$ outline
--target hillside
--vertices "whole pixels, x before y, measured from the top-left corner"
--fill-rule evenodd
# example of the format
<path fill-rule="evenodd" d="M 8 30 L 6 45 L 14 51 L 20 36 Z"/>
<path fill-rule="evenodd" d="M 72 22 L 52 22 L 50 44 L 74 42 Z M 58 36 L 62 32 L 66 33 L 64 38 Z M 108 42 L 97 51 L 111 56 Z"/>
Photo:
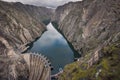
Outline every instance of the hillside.
<path fill-rule="evenodd" d="M 99 70 L 93 69 L 91 73 L 94 73 L 92 74 L 87 74 L 87 71 L 89 71 L 92 69 L 89 67 L 97 67 L 94 65 L 98 64 L 97 65 L 101 64 L 102 61 L 101 60 L 105 58 L 110 66 L 110 68 L 108 71 L 111 69 L 114 71 L 115 70 L 116 74 L 111 71 L 111 75 L 109 75 L 109 73 L 103 76 L 102 74 L 99 75 L 100 79 L 99 80 L 103 80 L 104 77 L 105 79 L 106 80 L 116 80 L 118 77 L 118 75 L 116 79 L 115 77 L 120 71 L 118 70 L 119 64 L 114 66 L 113 66 L 109 64 L 108 59 L 110 56 L 113 58 L 114 54 L 115 54 L 115 56 L 119 57 L 119 51 L 118 49 L 120 49 L 119 45 L 120 39 L 120 1 L 118 0 L 84 0 L 81 2 L 69 3 L 59 7 L 56 10 L 55 15 L 53 20 L 58 22 L 59 25 L 58 28 L 60 31 L 71 44 L 73 45 L 74 49 L 78 51 L 82 56 L 78 61 L 79 62 L 72 63 L 70 67 L 69 64 L 65 69 L 65 71 L 60 79 L 61 80 L 97 80 L 95 77 L 95 74 L 97 74 Z M 113 50 L 113 52 L 112 52 L 105 57 L 104 52 L 104 48 L 106 48 L 107 46 L 107 49 L 105 53 L 107 54 L 107 50 L 108 52 L 109 48 Z M 115 53 L 114 53 L 114 49 L 116 50 L 116 46 L 114 45 L 118 45 L 117 50 L 118 52 L 115 51 Z M 115 62 L 112 60 L 113 64 L 115 64 L 118 62 Z M 120 59 L 118 58 L 114 59 L 118 61 Z M 103 69 L 103 71 L 105 70 L 101 67 L 100 70 Z M 114 68 L 112 67 L 116 67 L 116 69 L 112 69 Z M 113 46 L 112 48 L 109 46 Z M 113 54 L 112 57 L 111 54 L 112 54 Z M 85 75 L 82 74 L 86 73 L 85 74 Z"/>
<path fill-rule="evenodd" d="M 52 14 L 51 10 L 43 7 L 38 7 L 30 5 L 25 5 L 19 2 L 15 3 L 11 3 L 0 1 L 0 17 L 1 15 L 0 20 L 0 34 L 4 36 L 9 39 L 9 42 L 13 47 L 18 48 L 22 47 L 28 43 L 29 43 L 35 39 L 36 38 L 40 36 L 43 32 L 44 30 L 45 32 L 45 27 L 43 23 L 42 22 L 42 21 L 50 19 L 50 18 Z"/>
<path fill-rule="evenodd" d="M 51 9 L 49 12 L 49 9 L 42 7 L 37 7 L 30 5 L 25 5 L 21 3 L 17 2 L 18 3 L 11 3 L 0 1 L 0 80 L 41 80 L 39 79 L 46 80 L 50 80 L 50 70 L 51 72 L 49 65 L 45 65 L 48 64 L 49 64 L 45 57 L 37 54 L 30 53 L 26 53 L 22 54 L 22 52 L 26 50 L 29 46 L 26 46 L 27 44 L 32 42 L 33 41 L 37 38 L 41 36 L 42 34 L 46 29 L 45 25 L 42 22 L 42 21 L 50 18 L 51 16 Z M 47 75 L 44 75 L 45 74 Z"/>

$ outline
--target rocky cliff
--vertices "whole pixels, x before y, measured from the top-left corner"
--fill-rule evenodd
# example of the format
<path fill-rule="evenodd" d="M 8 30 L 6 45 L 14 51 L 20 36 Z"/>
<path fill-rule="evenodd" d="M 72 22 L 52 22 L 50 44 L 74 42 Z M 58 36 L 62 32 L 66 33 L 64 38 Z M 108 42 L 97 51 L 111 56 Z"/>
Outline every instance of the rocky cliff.
<path fill-rule="evenodd" d="M 0 2 L 0 34 L 6 36 L 7 39 L 9 39 L 9 43 L 14 47 L 17 48 L 21 48 L 19 49 L 23 48 L 23 46 L 32 41 L 36 38 L 40 36 L 43 32 L 44 30 L 45 32 L 45 28 L 44 24 L 40 23 L 44 20 L 50 19 L 50 18 L 52 14 L 51 10 L 43 7 L 38 7 L 30 5 L 25 5 L 21 3 L 17 2 L 18 3 L 9 3 L 1 1 Z"/>
<path fill-rule="evenodd" d="M 26 12 L 33 18 L 39 21 L 49 20 L 53 14 L 53 11 L 55 10 L 52 9 L 40 6 L 36 6 L 27 4 L 23 4 L 19 2 L 17 2 L 13 3 L 15 2 L 11 3 L 13 6 L 14 7 L 20 11 L 20 10 Z"/>
<path fill-rule="evenodd" d="M 25 5 L 21 3 L 11 3 L 0 1 L 0 80 L 50 80 L 50 76 L 51 72 L 49 65 L 48 60 L 45 59 L 47 58 L 38 54 L 29 53 L 27 54 L 22 54 L 23 51 L 27 48 L 26 45 L 27 44 L 33 41 L 38 37 L 40 37 L 45 30 L 46 30 L 45 26 L 42 22 L 42 20 L 49 19 L 51 15 L 49 17 L 48 15 L 52 13 L 48 11 L 50 10 L 49 9 L 42 7 L 37 7 L 29 5 Z"/>
<path fill-rule="evenodd" d="M 74 63 L 70 65 L 65 68 L 65 71 L 60 79 L 61 80 L 97 80 L 98 76 L 98 73 L 102 73 L 99 75 L 99 79 L 101 80 L 105 80 L 101 77 L 104 77 L 105 79 L 106 80 L 112 80 L 116 78 L 114 77 L 119 73 L 118 69 L 119 65 L 113 65 L 117 67 L 114 69 L 112 64 L 109 63 L 117 64 L 114 61 L 114 60 L 109 60 L 108 57 L 109 59 L 111 54 L 112 55 L 111 57 L 117 56 L 115 60 L 117 61 L 118 59 L 119 61 L 119 51 L 120 47 L 118 47 L 120 40 L 120 1 L 118 0 L 84 0 L 81 2 L 69 3 L 59 7 L 56 10 L 56 14 L 54 20 L 56 20 L 57 21 L 59 25 L 58 29 L 62 32 L 69 42 L 73 45 L 74 49 L 78 51 L 82 55 L 81 59 L 78 59 L 78 62 Z M 115 70 L 116 71 L 116 75 L 110 71 L 110 67 L 113 71 Z M 104 53 L 109 53 L 106 58 Z M 108 66 L 107 67 L 108 73 L 104 67 L 104 66 Z M 95 66 L 96 64 L 94 63 L 97 63 L 101 66 Z M 95 69 L 89 67 L 93 66 Z M 115 55 L 114 55 L 115 51 L 117 51 Z M 105 63 L 103 59 L 103 58 L 105 58 Z M 102 68 L 103 70 L 103 72 L 101 72 Z M 111 52 L 108 51 L 111 49 Z M 97 78 L 94 76 L 97 75 Z M 117 77 L 119 80 L 119 77 L 117 76 Z M 104 62 L 105 64 L 107 65 L 104 65 Z M 107 73 L 106 75 L 104 74 Z M 91 70 L 91 74 L 90 72 Z"/>
<path fill-rule="evenodd" d="M 52 20 L 57 22 L 58 23 L 62 22 L 64 19 L 70 12 L 72 8 L 75 9 L 79 4 L 80 3 L 82 2 L 70 2 L 66 4 L 61 6 L 58 6 L 57 9 L 56 9 L 53 17 Z"/>
<path fill-rule="evenodd" d="M 82 2 L 70 3 L 64 5 L 57 8 L 56 13 L 58 18 L 59 24 L 59 28 L 65 36 L 69 42 L 71 42 L 73 44 L 74 48 L 80 52 L 80 50 L 83 50 L 83 52 L 90 51 L 88 50 L 94 49 L 100 46 L 100 45 L 107 44 L 111 42 L 114 42 L 118 40 L 119 38 L 120 30 L 119 21 L 120 17 L 119 0 L 111 0 L 113 1 L 105 0 L 100 0 L 102 1 L 94 0 L 83 0 Z M 61 15 L 62 17 L 58 16 Z M 57 14 L 60 13 L 62 14 Z M 74 6 L 75 5 L 77 6 Z"/>

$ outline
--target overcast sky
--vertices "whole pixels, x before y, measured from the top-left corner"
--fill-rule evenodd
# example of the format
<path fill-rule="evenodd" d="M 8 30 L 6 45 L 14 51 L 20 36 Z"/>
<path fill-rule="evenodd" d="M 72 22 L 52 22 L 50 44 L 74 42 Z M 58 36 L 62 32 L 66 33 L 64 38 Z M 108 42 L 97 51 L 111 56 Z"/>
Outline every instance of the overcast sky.
<path fill-rule="evenodd" d="M 73 1 L 73 2 L 78 1 L 82 1 L 80 0 L 4 0 L 2 1 L 15 2 L 21 2 L 25 4 L 30 4 L 39 6 L 52 7 L 58 7 L 56 6 L 62 5 L 68 2 Z"/>

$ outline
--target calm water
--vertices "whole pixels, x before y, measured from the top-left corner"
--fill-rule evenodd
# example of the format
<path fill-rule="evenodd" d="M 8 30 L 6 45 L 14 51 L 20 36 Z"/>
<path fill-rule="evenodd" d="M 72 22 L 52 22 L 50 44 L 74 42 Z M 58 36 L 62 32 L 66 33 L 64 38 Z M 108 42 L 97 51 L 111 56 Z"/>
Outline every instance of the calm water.
<path fill-rule="evenodd" d="M 53 69 L 52 74 L 54 74 L 58 72 L 59 70 L 59 68 L 63 68 L 65 65 L 70 63 L 74 61 L 74 55 L 72 51 L 68 45 L 66 41 L 61 34 L 58 33 L 51 23 L 50 22 L 47 26 L 47 31 L 35 42 L 34 43 L 32 47 L 29 51 L 32 52 L 36 52 L 40 53 L 44 55 L 51 61 L 53 68 L 54 66 L 54 71 Z"/>

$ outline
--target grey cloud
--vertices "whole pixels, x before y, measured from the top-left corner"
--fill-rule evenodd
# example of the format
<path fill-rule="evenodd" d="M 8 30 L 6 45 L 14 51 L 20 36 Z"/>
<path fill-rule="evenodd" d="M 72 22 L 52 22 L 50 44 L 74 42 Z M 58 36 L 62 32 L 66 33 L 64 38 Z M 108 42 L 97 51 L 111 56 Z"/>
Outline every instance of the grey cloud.
<path fill-rule="evenodd" d="M 71 1 L 82 1 L 80 0 L 5 0 L 3 1 L 14 2 L 21 2 L 25 4 L 30 4 L 39 6 L 52 7 L 56 7 L 60 5 L 64 4 Z"/>

